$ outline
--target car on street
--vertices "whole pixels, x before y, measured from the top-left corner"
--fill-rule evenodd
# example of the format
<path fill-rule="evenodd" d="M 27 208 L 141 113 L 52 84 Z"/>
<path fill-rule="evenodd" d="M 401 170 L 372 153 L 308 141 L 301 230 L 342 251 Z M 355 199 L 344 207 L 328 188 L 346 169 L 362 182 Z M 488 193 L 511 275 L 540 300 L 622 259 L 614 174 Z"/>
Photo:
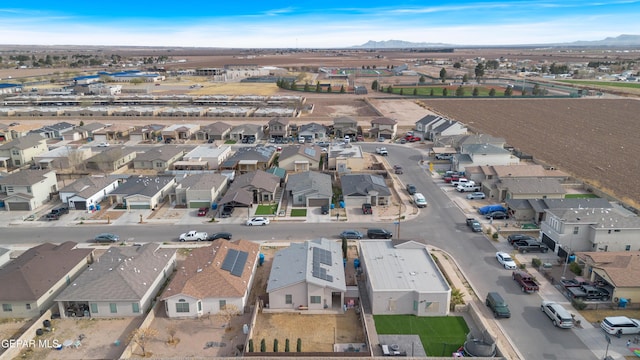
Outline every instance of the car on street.
<path fill-rule="evenodd" d="M 488 214 L 486 216 L 487 219 L 508 219 L 509 217 L 507 213 L 500 211 L 496 211 Z"/>
<path fill-rule="evenodd" d="M 264 217 L 254 217 L 254 218 L 247 220 L 246 225 L 249 226 L 262 226 L 267 225 L 271 222 L 270 221 L 268 218 Z"/>
<path fill-rule="evenodd" d="M 99 233 L 93 240 L 97 243 L 114 243 L 119 241 L 119 236 L 115 234 L 111 233 Z"/>
<path fill-rule="evenodd" d="M 398 165 L 394 165 L 393 167 L 394 169 L 394 173 L 397 174 L 403 174 L 403 170 L 402 166 Z"/>
<path fill-rule="evenodd" d="M 343 239 L 361 239 L 363 238 L 363 234 L 360 232 L 356 230 L 345 230 L 340 234 L 340 238 Z"/>
<path fill-rule="evenodd" d="M 485 199 L 486 195 L 482 192 L 473 192 L 471 193 L 466 195 L 466 197 L 468 200 Z"/>
<path fill-rule="evenodd" d="M 231 240 L 232 236 L 232 234 L 228 232 L 218 232 L 210 235 L 209 236 L 207 239 L 209 241 L 213 241 L 217 239 L 222 239 Z"/>
<path fill-rule="evenodd" d="M 370 239 L 391 239 L 393 235 L 391 232 L 385 229 L 379 228 L 371 228 L 367 230 L 367 237 Z"/>
<path fill-rule="evenodd" d="M 111 144 L 104 142 L 102 142 L 98 144 L 97 147 L 109 147 L 110 145 Z"/>
<path fill-rule="evenodd" d="M 415 185 L 411 184 L 407 184 L 406 187 L 406 191 L 407 189 L 408 194 L 412 195 L 416 193 L 417 191 L 417 189 Z"/>
<path fill-rule="evenodd" d="M 600 323 L 601 327 L 606 333 L 614 335 L 640 334 L 640 320 L 636 319 L 629 318 L 625 316 L 613 316 L 611 317 L 607 317 Z"/>
<path fill-rule="evenodd" d="M 510 270 L 514 270 L 518 267 L 517 266 L 513 259 L 512 259 L 510 255 L 504 252 L 497 252 L 496 254 L 496 258 L 499 263 L 506 269 Z"/>

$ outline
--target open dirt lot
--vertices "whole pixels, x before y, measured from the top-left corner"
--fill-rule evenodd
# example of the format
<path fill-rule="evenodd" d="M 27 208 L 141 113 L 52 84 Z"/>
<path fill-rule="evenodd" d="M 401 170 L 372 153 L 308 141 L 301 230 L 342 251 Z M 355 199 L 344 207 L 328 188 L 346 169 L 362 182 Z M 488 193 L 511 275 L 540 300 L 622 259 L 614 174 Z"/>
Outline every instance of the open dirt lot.
<path fill-rule="evenodd" d="M 640 162 L 637 157 L 640 152 L 640 142 L 637 138 L 638 125 L 637 120 L 640 113 L 640 101 L 627 99 L 591 99 L 508 99 L 482 100 L 478 99 L 458 100 L 423 100 L 432 110 L 469 125 L 472 129 L 485 133 L 505 138 L 508 144 L 520 150 L 590 183 L 640 208 L 640 178 L 630 174 L 640 174 Z"/>

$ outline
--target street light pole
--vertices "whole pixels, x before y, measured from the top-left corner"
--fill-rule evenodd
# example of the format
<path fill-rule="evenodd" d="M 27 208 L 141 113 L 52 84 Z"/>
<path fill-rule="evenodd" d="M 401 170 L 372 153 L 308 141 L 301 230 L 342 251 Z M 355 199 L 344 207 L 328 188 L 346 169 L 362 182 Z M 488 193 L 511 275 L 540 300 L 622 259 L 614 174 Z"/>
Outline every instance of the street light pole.
<path fill-rule="evenodd" d="M 573 239 L 571 237 L 569 247 L 568 246 L 568 251 L 564 250 L 566 251 L 566 257 L 564 265 L 562 274 L 562 278 L 564 278 L 569 261 L 570 252 L 572 251 L 572 241 Z"/>

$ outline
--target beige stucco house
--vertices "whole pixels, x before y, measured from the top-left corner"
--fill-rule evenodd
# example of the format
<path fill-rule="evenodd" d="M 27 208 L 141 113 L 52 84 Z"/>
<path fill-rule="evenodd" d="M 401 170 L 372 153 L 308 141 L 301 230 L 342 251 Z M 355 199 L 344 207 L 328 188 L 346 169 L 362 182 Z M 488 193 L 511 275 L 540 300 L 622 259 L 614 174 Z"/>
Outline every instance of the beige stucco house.
<path fill-rule="evenodd" d="M 0 162 L 4 163 L 0 165 L 0 166 L 7 167 L 20 167 L 33 161 L 33 158 L 48 151 L 48 149 L 45 138 L 38 134 L 29 134 L 22 137 L 18 137 L 11 141 L 4 144 L 0 145 Z"/>
<path fill-rule="evenodd" d="M 27 211 L 34 210 L 41 206 L 50 200 L 52 194 L 58 190 L 57 185 L 56 173 L 52 170 L 22 170 L 17 172 L 10 174 L 0 179 L 0 200 L 4 200 L 6 211 Z"/>

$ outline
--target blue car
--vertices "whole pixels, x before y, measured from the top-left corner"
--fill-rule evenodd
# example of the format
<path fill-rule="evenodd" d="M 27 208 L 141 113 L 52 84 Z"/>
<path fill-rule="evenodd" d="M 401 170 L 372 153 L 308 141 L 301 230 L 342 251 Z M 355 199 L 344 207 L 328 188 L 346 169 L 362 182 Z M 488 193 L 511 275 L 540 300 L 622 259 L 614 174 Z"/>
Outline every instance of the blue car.
<path fill-rule="evenodd" d="M 340 234 L 340 238 L 343 239 L 361 239 L 363 238 L 363 234 L 360 232 L 356 230 L 345 230 Z"/>

